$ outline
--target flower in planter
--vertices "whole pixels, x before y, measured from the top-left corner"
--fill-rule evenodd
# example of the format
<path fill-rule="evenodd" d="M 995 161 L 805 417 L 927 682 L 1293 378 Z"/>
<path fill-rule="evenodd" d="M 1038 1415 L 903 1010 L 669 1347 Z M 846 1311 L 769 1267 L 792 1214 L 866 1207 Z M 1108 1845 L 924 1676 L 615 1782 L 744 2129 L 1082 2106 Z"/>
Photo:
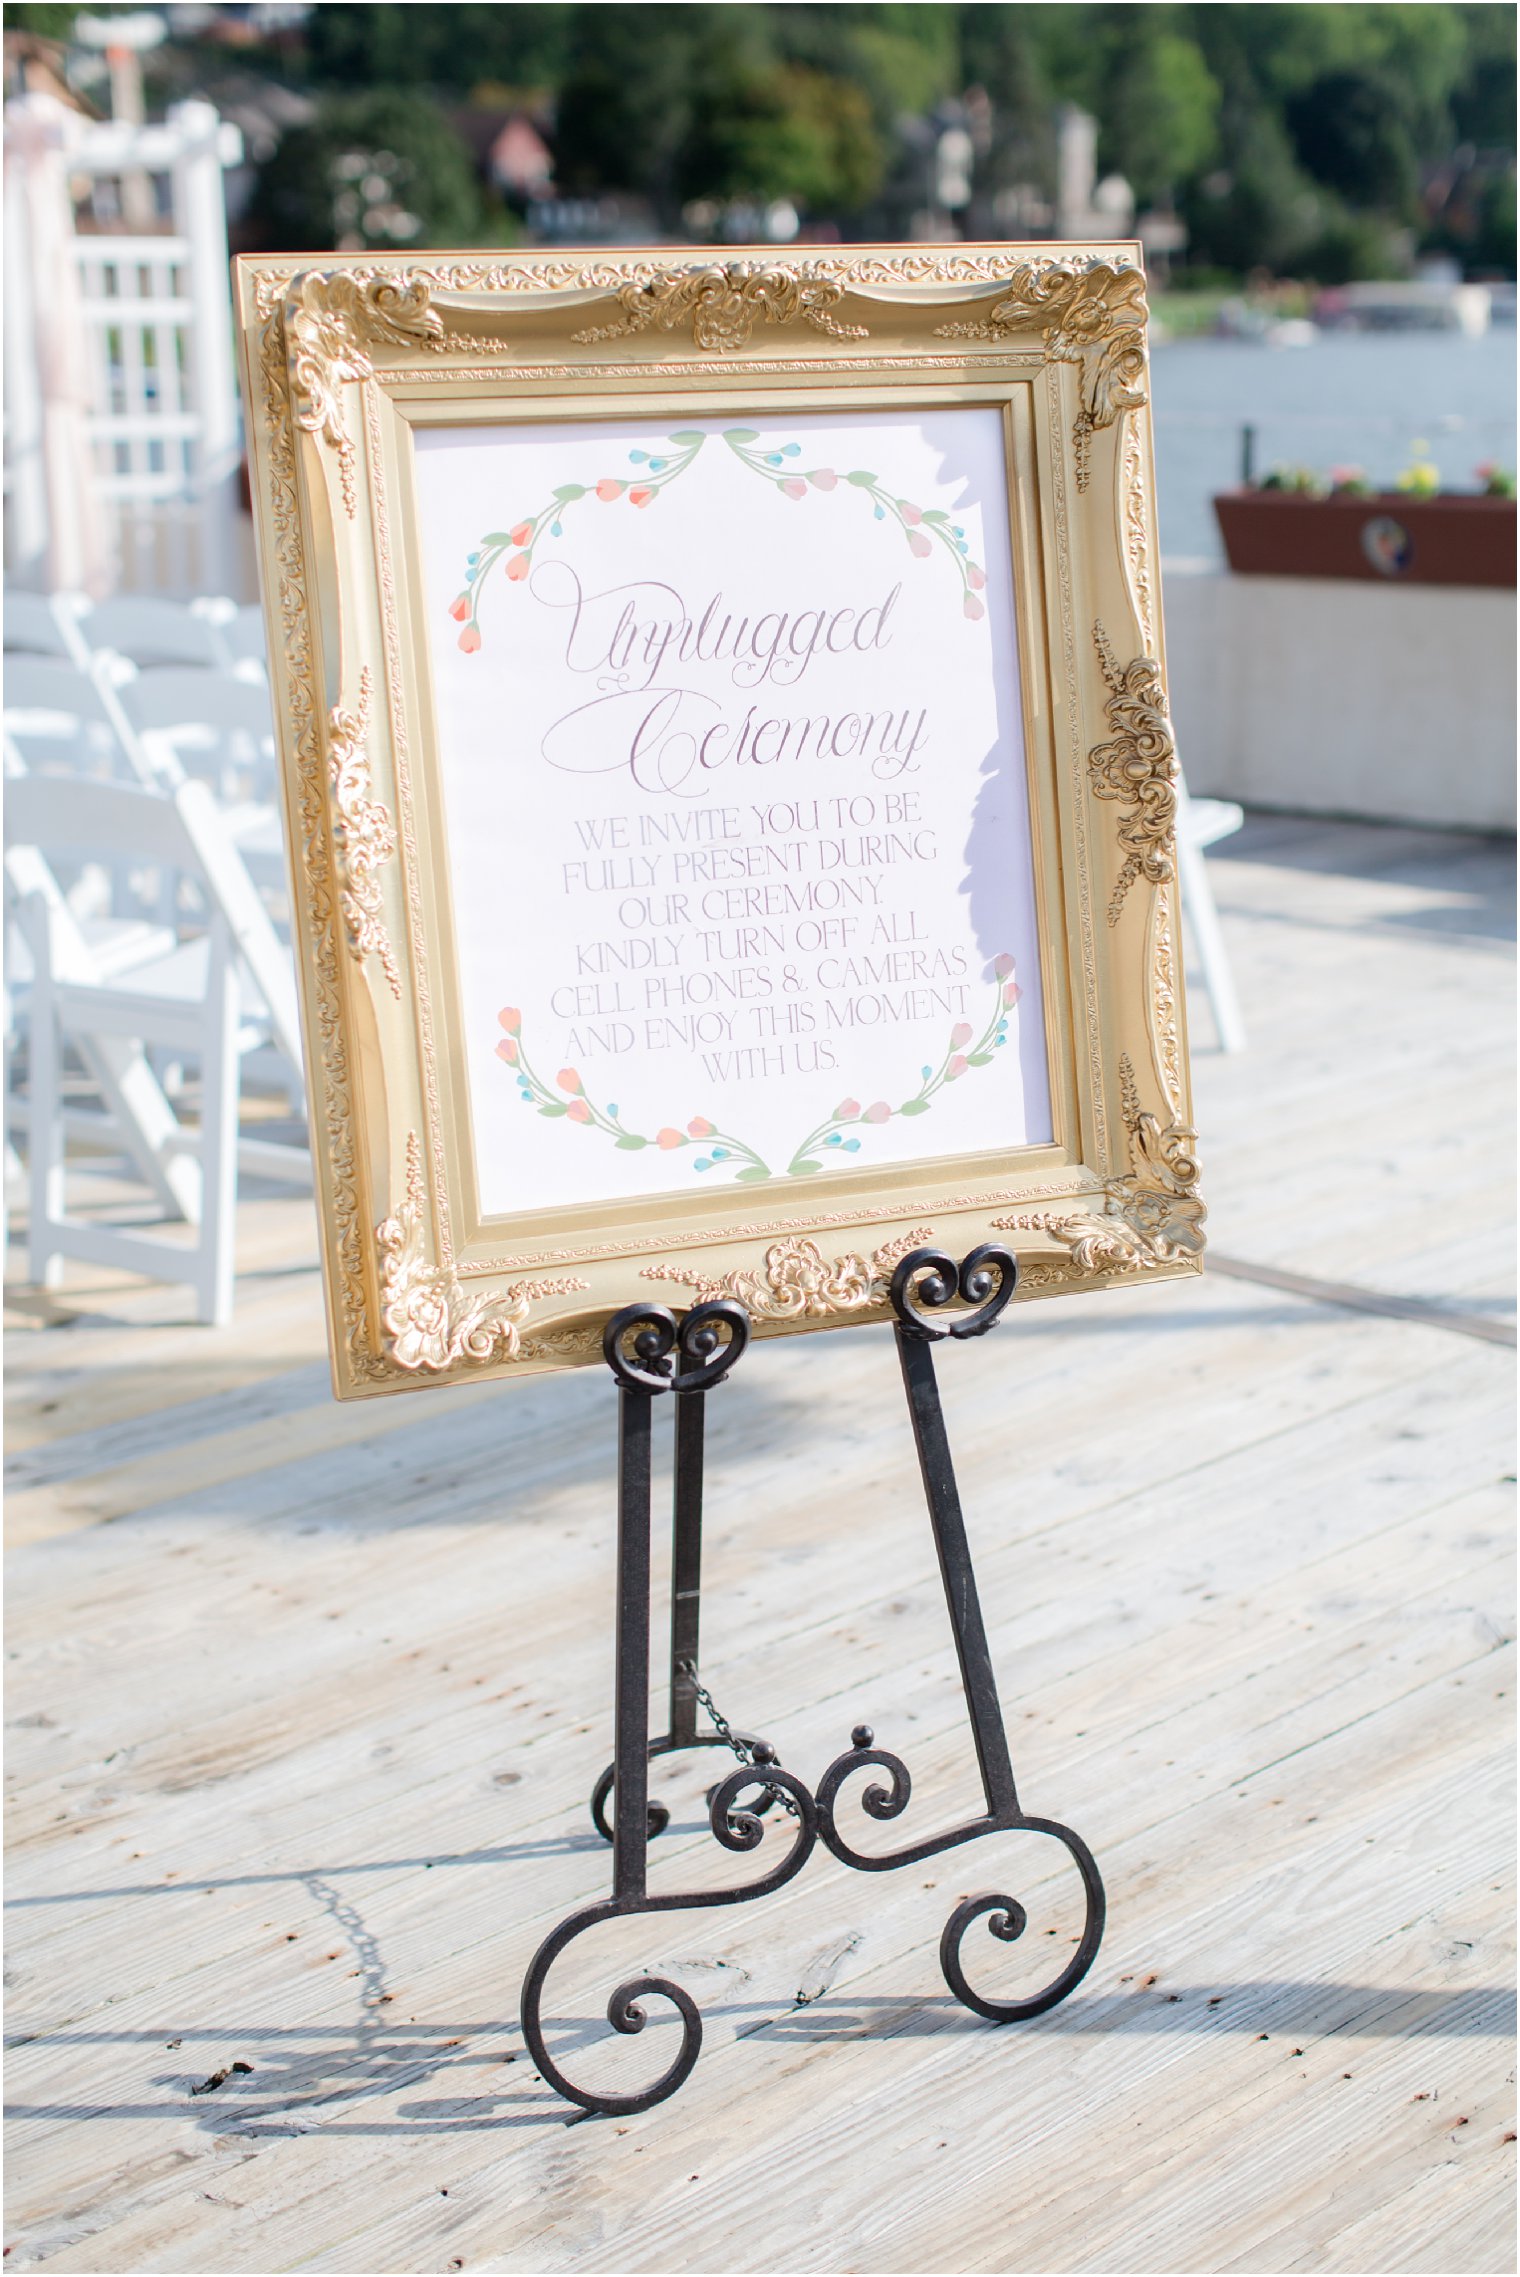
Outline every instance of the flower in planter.
<path fill-rule="evenodd" d="M 1361 467 L 1353 465 L 1332 467 L 1329 474 L 1330 492 L 1333 497 L 1364 497 L 1372 494 L 1372 487 Z"/>
<path fill-rule="evenodd" d="M 1429 456 L 1429 444 L 1422 440 L 1416 440 L 1412 445 L 1413 456 L 1410 463 L 1397 477 L 1396 488 L 1405 495 L 1418 499 L 1432 498 L 1439 494 L 1441 487 L 1440 471 Z"/>
<path fill-rule="evenodd" d="M 1485 462 L 1474 468 L 1475 476 L 1480 485 L 1481 495 L 1514 500 L 1517 494 L 1516 474 L 1492 462 Z"/>
<path fill-rule="evenodd" d="M 1272 468 L 1257 487 L 1262 491 L 1309 497 L 1323 496 L 1325 486 L 1314 470 L 1302 465 L 1282 465 Z"/>

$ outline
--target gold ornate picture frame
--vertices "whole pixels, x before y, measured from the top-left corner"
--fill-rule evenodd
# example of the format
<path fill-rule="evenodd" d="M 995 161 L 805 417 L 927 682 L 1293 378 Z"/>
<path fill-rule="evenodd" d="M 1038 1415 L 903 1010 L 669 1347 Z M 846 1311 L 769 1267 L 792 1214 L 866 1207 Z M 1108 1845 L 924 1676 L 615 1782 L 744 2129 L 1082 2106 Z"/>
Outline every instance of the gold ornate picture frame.
<path fill-rule="evenodd" d="M 762 1336 L 885 1318 L 892 1266 L 909 1248 L 1007 1241 L 1021 1262 L 1016 1302 L 1200 1270 L 1203 1241 L 1181 993 L 1174 749 L 1165 696 L 1142 275 L 1137 248 L 997 245 L 712 256 L 688 253 L 257 257 L 236 264 L 250 463 L 285 789 L 335 1392 L 345 1398 L 596 1361 L 608 1315 L 636 1299 L 740 1298 Z M 796 975 L 815 1028 L 860 1014 L 859 976 L 957 970 L 961 994 L 877 991 L 902 1033 L 860 1041 L 863 1065 L 928 1056 L 867 1107 L 850 1059 L 764 1059 L 781 1013 L 752 1012 L 747 1055 L 701 1059 L 695 1021 L 643 1019 L 670 982 L 620 996 L 564 977 L 639 938 L 679 976 L 740 971 L 700 914 L 769 902 L 612 900 L 613 878 L 749 877 L 855 861 L 878 940 L 924 944 L 853 963 L 818 917 Z M 627 874 L 569 853 L 696 830 L 674 818 L 739 806 L 771 758 L 794 803 L 811 778 L 864 826 L 808 848 L 752 806 L 724 854 Z M 764 1122 L 790 1085 L 807 1135 L 778 1153 L 703 1113 L 609 1103 L 612 1064 L 653 1101 L 702 1069 Z M 674 592 L 672 562 L 691 564 L 691 588 L 660 622 L 607 600 L 621 576 Z M 803 924 L 788 917 L 746 972 L 762 997 L 779 991 Z M 581 711 L 564 700 L 575 641 L 606 601 Z M 851 776 L 824 712 L 791 713 L 816 700 L 857 704 Z M 669 727 L 688 698 L 714 726 L 651 743 L 651 687 Z M 925 685 L 935 682 L 912 734 L 870 708 Z M 1019 958 L 995 953 L 1004 889 L 1029 939 Z M 778 716 L 739 732 L 739 698 L 769 684 Z M 919 863 L 920 889 L 868 883 L 896 854 Z M 704 627 L 734 624 L 720 695 Z M 895 467 L 850 466 L 865 437 L 898 454 Z M 486 1038 L 479 1009 L 499 973 L 506 996 Z M 952 942 L 954 894 L 982 905 Z M 445 571 L 474 511 L 478 542 Z M 691 686 L 663 670 L 673 639 Z"/>

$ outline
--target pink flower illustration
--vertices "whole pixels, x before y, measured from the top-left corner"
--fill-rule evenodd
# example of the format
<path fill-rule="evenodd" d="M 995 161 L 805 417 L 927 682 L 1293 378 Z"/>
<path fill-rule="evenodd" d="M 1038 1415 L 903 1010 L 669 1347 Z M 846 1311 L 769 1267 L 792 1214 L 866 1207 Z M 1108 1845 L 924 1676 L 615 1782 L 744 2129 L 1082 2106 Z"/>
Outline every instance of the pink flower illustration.
<path fill-rule="evenodd" d="M 859 1102 L 852 1098 L 847 1098 L 836 1107 L 833 1118 L 836 1122 L 847 1122 L 858 1118 L 861 1113 Z"/>
<path fill-rule="evenodd" d="M 825 468 L 810 471 L 806 479 L 819 490 L 829 491 L 836 487 L 838 478 L 833 470 Z"/>
<path fill-rule="evenodd" d="M 974 563 L 968 562 L 966 566 L 966 572 L 968 580 L 973 589 L 979 591 L 984 588 L 986 581 L 984 571 Z"/>
<path fill-rule="evenodd" d="M 510 533 L 511 542 L 516 546 L 525 547 L 530 543 L 533 535 L 533 525 L 531 521 L 524 521 L 517 525 Z"/>
<path fill-rule="evenodd" d="M 498 1015 L 499 1024 L 508 1035 L 516 1036 L 520 1033 L 522 1020 L 521 1011 L 513 1006 L 501 1010 Z"/>
<path fill-rule="evenodd" d="M 463 622 L 468 613 L 469 605 L 469 597 L 467 593 L 461 593 L 450 606 L 449 615 L 457 621 Z"/>
<path fill-rule="evenodd" d="M 954 1080 L 967 1071 L 969 1062 L 962 1054 L 958 1053 L 951 1058 L 946 1071 L 946 1080 Z"/>
<path fill-rule="evenodd" d="M 582 1097 L 574 1100 L 567 1109 L 568 1118 L 575 1123 L 588 1124 L 592 1118 L 592 1111 L 587 1101 Z"/>
<path fill-rule="evenodd" d="M 699 1116 L 692 1118 L 687 1127 L 690 1138 L 697 1140 L 705 1139 L 714 1135 L 716 1126 L 706 1118 Z"/>
<path fill-rule="evenodd" d="M 922 531 L 914 530 L 909 533 L 910 550 L 917 556 L 925 559 L 932 554 L 932 541 Z"/>
<path fill-rule="evenodd" d="M 458 643 L 460 650 L 468 654 L 476 653 L 481 648 L 481 634 L 475 625 L 467 625 L 459 636 Z"/>
<path fill-rule="evenodd" d="M 918 524 L 922 519 L 922 510 L 908 501 L 898 500 L 898 507 L 904 521 L 912 525 Z"/>
<path fill-rule="evenodd" d="M 646 486 L 632 488 L 629 493 L 629 502 L 636 507 L 645 507 L 655 497 L 656 493 L 653 489 Z"/>
<path fill-rule="evenodd" d="M 973 1031 L 970 1023 L 962 1022 L 956 1025 L 952 1031 L 950 1042 L 953 1048 L 958 1050 L 971 1040 Z"/>
<path fill-rule="evenodd" d="M 1002 1000 L 1005 1007 L 1011 1007 L 1019 1002 L 1022 996 L 1022 989 L 1018 983 L 1010 981 L 1004 987 Z"/>
<path fill-rule="evenodd" d="M 512 581 L 520 581 L 527 576 L 531 564 L 529 555 L 525 552 L 516 554 L 507 564 L 506 574 Z"/>
<path fill-rule="evenodd" d="M 983 603 L 973 594 L 968 593 L 963 600 L 963 613 L 968 620 L 975 621 L 982 619 L 986 613 Z"/>
<path fill-rule="evenodd" d="M 656 1143 L 662 1149 L 668 1151 L 683 1147 L 687 1142 L 683 1134 L 674 1128 L 667 1126 L 658 1131 Z"/>
<path fill-rule="evenodd" d="M 1015 970 L 1015 959 L 1011 954 L 1004 952 L 997 956 L 993 963 L 993 970 L 996 977 L 1006 980 Z"/>
<path fill-rule="evenodd" d="M 784 494 L 794 499 L 800 499 L 806 496 L 807 490 L 807 482 L 803 479 L 792 477 L 782 481 L 780 486 Z"/>
<path fill-rule="evenodd" d="M 595 486 L 596 497 L 605 502 L 613 501 L 621 496 L 626 485 L 622 482 L 613 478 L 602 478 Z"/>
<path fill-rule="evenodd" d="M 583 1089 L 582 1080 L 574 1069 L 566 1068 L 559 1072 L 556 1079 L 559 1087 L 568 1093 L 579 1094 Z"/>
<path fill-rule="evenodd" d="M 892 1111 L 890 1106 L 884 1101 L 878 1100 L 865 1110 L 861 1119 L 870 1124 L 881 1124 L 890 1119 Z"/>
<path fill-rule="evenodd" d="M 509 1065 L 516 1064 L 519 1057 L 519 1047 L 516 1041 L 508 1037 L 502 1039 L 495 1048 L 496 1056 L 500 1057 Z"/>

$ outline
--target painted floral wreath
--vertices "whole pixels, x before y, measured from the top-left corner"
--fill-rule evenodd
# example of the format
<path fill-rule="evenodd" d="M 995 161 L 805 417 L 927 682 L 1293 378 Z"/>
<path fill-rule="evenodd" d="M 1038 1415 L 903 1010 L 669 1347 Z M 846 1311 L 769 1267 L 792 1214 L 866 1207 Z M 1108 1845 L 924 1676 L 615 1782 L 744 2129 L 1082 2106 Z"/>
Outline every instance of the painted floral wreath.
<path fill-rule="evenodd" d="M 755 1183 L 780 1175 L 796 1178 L 843 1166 L 844 1157 L 860 1150 L 861 1137 L 845 1133 L 927 1113 L 936 1093 L 974 1068 L 990 1064 L 994 1051 L 1006 1043 L 1008 1014 L 1023 993 L 1014 977 L 1014 959 L 1005 953 L 994 960 L 996 994 L 991 1014 L 979 1038 L 968 1021 L 955 1024 L 938 1066 L 924 1065 L 918 1091 L 896 1107 L 881 1099 L 866 1107 L 848 1096 L 795 1147 L 783 1170 L 777 1173 L 747 1142 L 722 1130 L 706 1116 L 695 1116 L 682 1129 L 667 1125 L 651 1136 L 627 1130 L 614 1103 L 599 1108 L 587 1097 L 582 1079 L 573 1067 L 560 1070 L 554 1090 L 531 1068 L 521 1038 L 522 1014 L 515 1006 L 501 1010 L 498 1021 L 505 1033 L 495 1047 L 497 1056 L 516 1071 L 520 1098 L 541 1114 L 605 1133 L 624 1151 L 638 1151 L 652 1145 L 669 1152 L 696 1144 L 705 1148 L 692 1165 L 699 1173 L 717 1168 L 731 1171 L 738 1182 Z"/>
<path fill-rule="evenodd" d="M 712 437 L 698 430 L 670 434 L 663 454 L 632 448 L 627 457 L 642 472 L 632 477 L 604 477 L 589 485 L 571 482 L 557 486 L 546 504 L 505 531 L 488 532 L 466 558 L 466 583 L 448 611 L 462 626 L 457 645 L 468 655 L 480 650 L 479 602 L 489 573 L 505 558 L 507 580 L 519 583 L 528 577 L 539 542 L 562 538 L 565 514 L 590 495 L 607 504 L 623 500 L 643 510 L 690 468 Z M 984 570 L 970 558 L 964 531 L 942 508 L 925 509 L 892 493 L 876 473 L 858 468 L 841 476 L 828 466 L 804 470 L 792 463 L 801 457 L 801 444 L 767 445 L 756 430 L 741 427 L 723 431 L 722 439 L 739 463 L 794 501 L 836 490 L 841 482 L 871 500 L 875 520 L 895 522 L 915 558 L 929 559 L 939 547 L 954 564 L 960 580 L 964 615 L 975 621 L 986 613 L 980 594 L 986 583 Z"/>

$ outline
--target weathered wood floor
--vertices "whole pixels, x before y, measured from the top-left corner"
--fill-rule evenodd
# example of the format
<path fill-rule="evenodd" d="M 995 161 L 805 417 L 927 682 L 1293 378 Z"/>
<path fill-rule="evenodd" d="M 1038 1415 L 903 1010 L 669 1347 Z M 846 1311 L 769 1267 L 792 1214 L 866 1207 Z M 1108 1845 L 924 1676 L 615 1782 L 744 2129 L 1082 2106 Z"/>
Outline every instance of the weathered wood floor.
<path fill-rule="evenodd" d="M 762 1906 L 659 1916 L 605 1939 L 582 1974 L 567 1955 L 557 2008 L 588 2069 L 613 1972 L 669 1967 L 704 2005 L 708 2046 L 682 2094 L 632 2122 L 576 2122 L 533 2076 L 514 2021 L 519 1977 L 539 1936 L 608 1874 L 583 1803 L 609 1745 L 612 1396 L 593 1375 L 340 1409 L 329 1401 L 307 1203 L 251 1203 L 234 1328 L 190 1328 L 175 1292 L 80 1282 L 54 1304 L 17 1294 L 10 1342 L 10 2264 L 58 2271 L 1463 2272 L 1512 2270 L 1510 1352 L 1471 1330 L 1510 1319 L 1507 860 L 1497 845 L 1397 831 L 1259 820 L 1213 864 L 1254 1048 L 1222 1062 L 1196 1004 L 1198 1117 L 1219 1253 L 1436 1307 L 1430 1322 L 1380 1316 L 1232 1278 L 1031 1309 L 941 1367 L 1024 1800 L 1090 1840 L 1110 1889 L 1109 1935 L 1090 1979 L 1061 2011 L 998 2031 L 950 2002 L 935 1966 L 939 1927 L 960 1894 L 1005 1887 L 1031 1903 L 1023 1945 L 971 1947 L 989 1986 L 1071 1934 L 1071 1890 L 1031 1836 L 868 1879 L 823 1857 Z M 863 1717 L 915 1770 L 914 1825 L 969 1803 L 972 1775 L 888 1334 L 872 1330 L 758 1348 L 713 1406 L 706 1672 L 722 1702 L 813 1778 Z M 702 1756 L 655 1854 L 664 1887 L 706 1871 L 699 1819 Z M 672 2043 L 654 2020 L 603 2075 L 653 2076 Z"/>

